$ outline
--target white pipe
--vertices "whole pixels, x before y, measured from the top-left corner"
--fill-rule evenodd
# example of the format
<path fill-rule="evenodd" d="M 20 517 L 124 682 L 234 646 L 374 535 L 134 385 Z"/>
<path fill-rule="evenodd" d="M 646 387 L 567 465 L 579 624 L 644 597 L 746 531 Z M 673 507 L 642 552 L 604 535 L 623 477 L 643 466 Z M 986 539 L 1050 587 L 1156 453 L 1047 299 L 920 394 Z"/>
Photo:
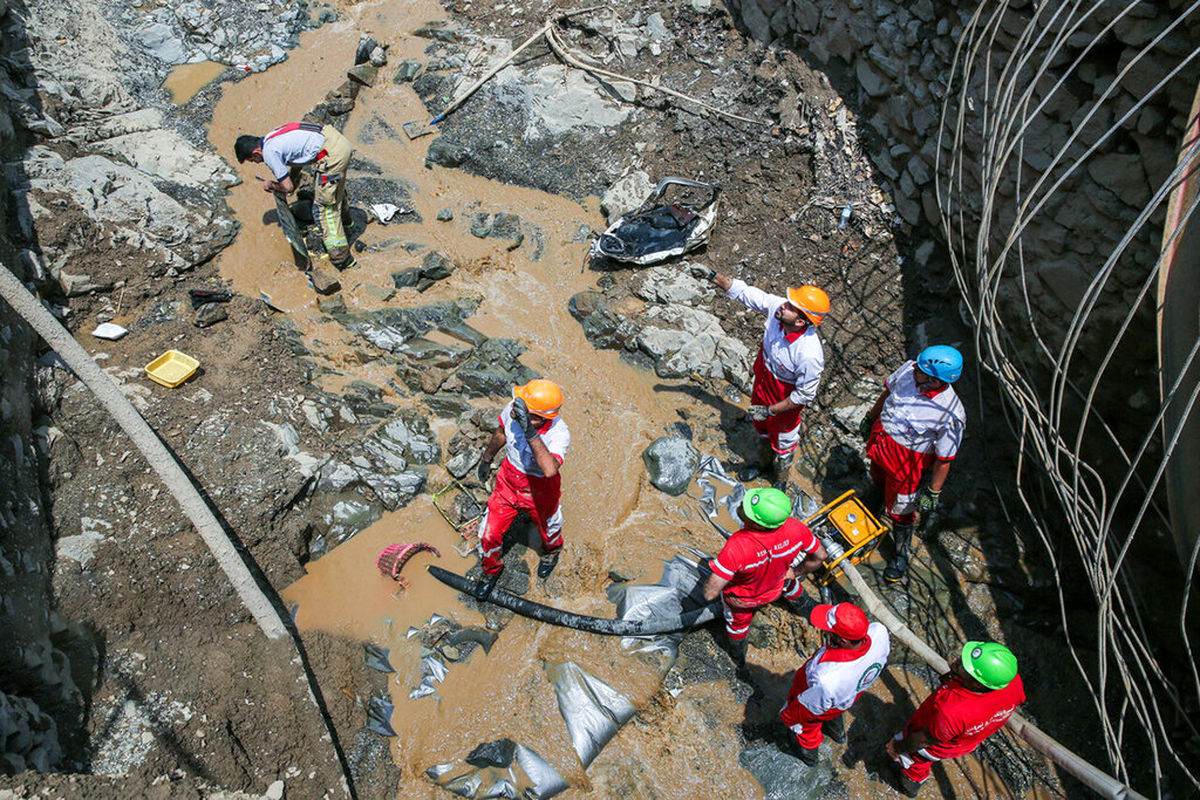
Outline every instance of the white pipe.
<path fill-rule="evenodd" d="M 270 640 L 290 639 L 288 627 L 260 587 L 216 518 L 176 459 L 112 380 L 76 340 L 4 264 L 0 263 L 0 294 L 46 343 L 54 349 L 126 433 L 182 508 L 227 576 L 241 601 Z M 343 773 L 340 789 L 346 798 L 356 797 L 349 780 L 350 772 L 336 738 L 336 733 L 327 714 L 322 713 L 327 735 Z M 302 667 L 310 701 L 320 709 L 317 697 L 319 688 L 299 649 L 299 643 L 293 640 L 295 662 Z"/>
<path fill-rule="evenodd" d="M 1034 749 L 1048 757 L 1095 792 L 1111 800 L 1148 800 L 1147 798 L 1088 762 L 1042 731 L 1020 715 L 1013 713 L 1005 724 L 1011 731 Z M 949 665 L 941 655 L 909 629 L 873 591 L 852 564 L 843 562 L 843 569 L 865 609 L 890 630 L 891 634 L 924 660 L 940 674 L 949 671 Z"/>
<path fill-rule="evenodd" d="M 23 286 L 6 265 L 0 268 L 0 294 L 49 346 L 56 351 L 126 433 L 178 502 L 229 579 L 239 597 L 268 638 L 275 640 L 289 635 L 284 622 L 257 583 L 218 521 L 175 458 L 113 380 L 31 292 Z"/>

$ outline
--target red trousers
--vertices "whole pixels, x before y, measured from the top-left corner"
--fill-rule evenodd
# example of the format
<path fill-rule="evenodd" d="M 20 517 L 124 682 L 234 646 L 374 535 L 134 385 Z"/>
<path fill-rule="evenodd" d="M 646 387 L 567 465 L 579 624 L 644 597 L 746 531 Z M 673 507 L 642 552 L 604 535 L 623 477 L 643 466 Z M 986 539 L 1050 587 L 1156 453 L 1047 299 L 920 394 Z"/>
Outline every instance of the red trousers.
<path fill-rule="evenodd" d="M 551 553 L 562 548 L 561 479 L 560 474 L 550 478 L 527 476 L 505 459 L 498 472 L 495 485 L 479 528 L 483 572 L 489 575 L 499 572 L 502 567 L 503 537 L 520 511 L 527 511 L 541 534 L 544 552 Z"/>
<path fill-rule="evenodd" d="M 935 455 L 918 453 L 902 446 L 890 437 L 882 428 L 881 422 L 877 418 L 867 444 L 867 455 L 871 462 L 871 474 L 873 481 L 883 490 L 885 513 L 897 524 L 911 524 L 915 518 L 915 500 L 924 474 L 933 463 Z"/>
<path fill-rule="evenodd" d="M 793 452 L 798 446 L 802 406 L 770 417 L 763 421 L 754 421 L 753 424 L 760 437 L 768 439 L 774 452 L 781 455 Z M 751 396 L 751 404 L 769 406 L 779 402 L 788 397 L 795 387 L 776 378 L 766 367 L 761 346 L 753 366 L 754 379 Z"/>
<path fill-rule="evenodd" d="M 742 605 L 737 598 L 723 593 L 721 597 L 727 634 L 731 640 L 741 640 L 747 637 L 755 612 L 774 600 L 752 606 Z M 803 587 L 801 581 L 794 579 L 788 579 L 783 586 L 782 596 L 788 599 L 797 599 L 803 592 Z"/>
<path fill-rule="evenodd" d="M 844 713 L 844 709 L 833 709 L 822 714 L 814 714 L 807 708 L 798 702 L 786 704 L 781 713 L 781 719 L 791 732 L 799 746 L 805 749 L 816 749 L 823 742 L 822 722 L 833 719 Z"/>

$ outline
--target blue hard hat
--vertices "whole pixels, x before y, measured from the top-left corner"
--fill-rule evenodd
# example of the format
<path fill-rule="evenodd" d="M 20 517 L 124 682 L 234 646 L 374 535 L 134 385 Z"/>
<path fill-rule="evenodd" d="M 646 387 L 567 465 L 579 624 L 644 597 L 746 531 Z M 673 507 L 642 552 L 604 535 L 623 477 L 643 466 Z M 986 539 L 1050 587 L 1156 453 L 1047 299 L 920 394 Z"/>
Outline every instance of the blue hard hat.
<path fill-rule="evenodd" d="M 936 345 L 925 348 L 916 358 L 916 365 L 921 371 L 930 376 L 947 383 L 952 383 L 960 377 L 963 367 L 963 358 L 961 354 L 956 348 L 945 345 Z"/>

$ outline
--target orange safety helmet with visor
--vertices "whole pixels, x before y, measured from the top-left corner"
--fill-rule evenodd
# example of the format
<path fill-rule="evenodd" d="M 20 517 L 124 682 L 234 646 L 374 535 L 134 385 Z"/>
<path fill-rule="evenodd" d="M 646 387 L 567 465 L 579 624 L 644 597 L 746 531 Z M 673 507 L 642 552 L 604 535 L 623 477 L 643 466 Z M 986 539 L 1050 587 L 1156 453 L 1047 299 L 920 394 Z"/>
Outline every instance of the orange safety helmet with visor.
<path fill-rule="evenodd" d="M 826 292 L 816 286 L 808 285 L 787 289 L 787 296 L 789 303 L 797 309 L 813 326 L 819 326 L 824 320 L 831 308 L 830 299 Z"/>
<path fill-rule="evenodd" d="M 553 419 L 557 417 L 563 401 L 563 394 L 561 389 L 557 384 L 545 379 L 535 379 L 522 386 L 514 387 L 512 394 L 514 399 L 519 398 L 523 400 L 530 413 L 546 419 Z"/>

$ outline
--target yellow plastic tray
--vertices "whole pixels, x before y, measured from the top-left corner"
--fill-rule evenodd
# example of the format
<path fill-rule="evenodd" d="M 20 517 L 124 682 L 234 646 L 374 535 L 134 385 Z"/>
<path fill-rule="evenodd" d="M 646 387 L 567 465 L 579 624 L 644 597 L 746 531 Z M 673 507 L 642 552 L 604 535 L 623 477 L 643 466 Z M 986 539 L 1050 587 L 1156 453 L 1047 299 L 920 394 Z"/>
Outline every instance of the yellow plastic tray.
<path fill-rule="evenodd" d="M 184 382 L 194 374 L 199 366 L 199 361 L 185 353 L 172 349 L 158 357 L 145 367 L 146 373 L 150 379 L 164 386 L 172 388 Z"/>

